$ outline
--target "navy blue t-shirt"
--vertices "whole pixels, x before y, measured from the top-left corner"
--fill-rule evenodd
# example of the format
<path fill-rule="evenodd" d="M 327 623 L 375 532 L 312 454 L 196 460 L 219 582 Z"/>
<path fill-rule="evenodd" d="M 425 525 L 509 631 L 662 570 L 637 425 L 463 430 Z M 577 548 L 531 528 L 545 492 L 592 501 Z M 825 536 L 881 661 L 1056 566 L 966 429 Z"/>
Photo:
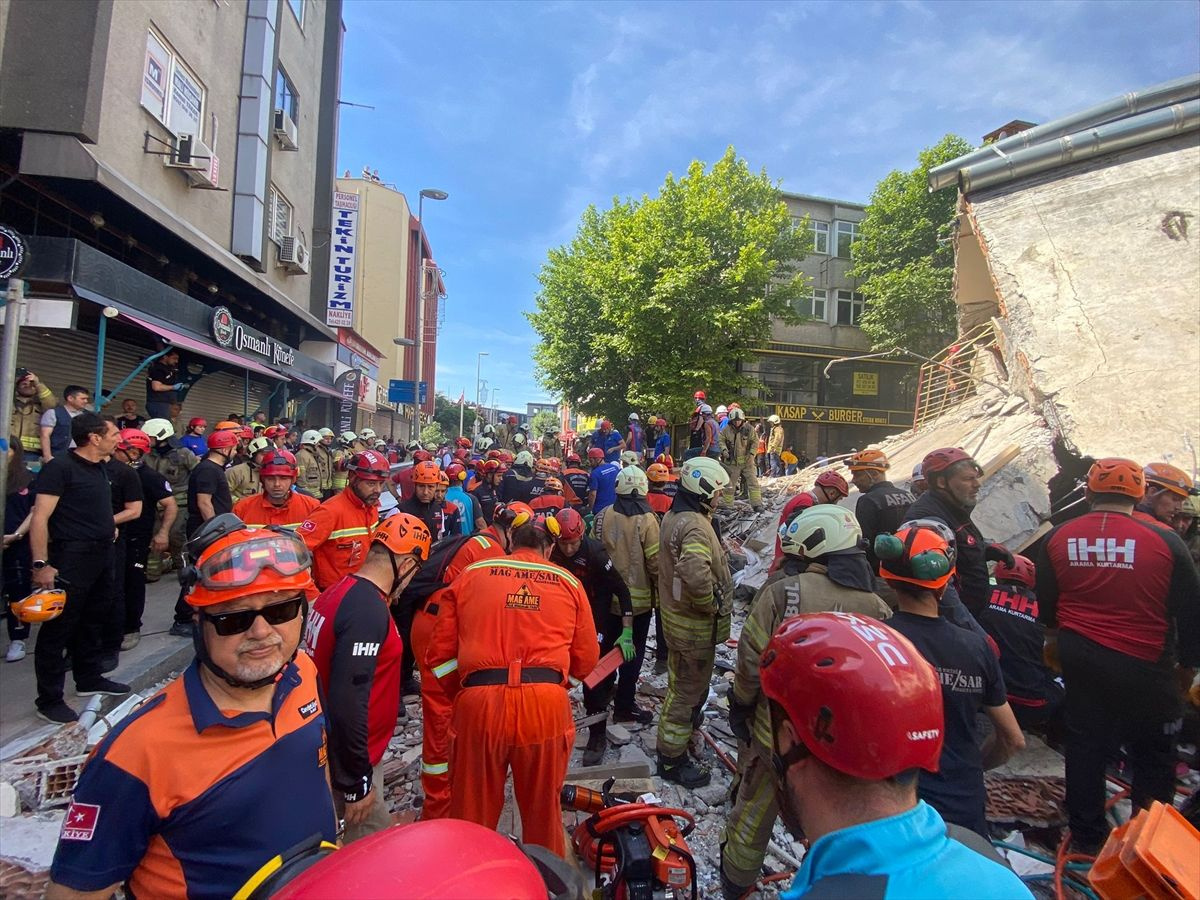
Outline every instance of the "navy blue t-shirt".
<path fill-rule="evenodd" d="M 942 689 L 945 724 L 945 735 L 938 773 L 920 771 L 919 796 L 937 810 L 946 821 L 973 830 L 987 838 L 981 745 L 975 726 L 976 715 L 985 707 L 996 707 L 1006 704 L 1005 685 L 997 659 L 982 636 L 940 618 L 932 618 L 899 611 L 888 621 L 888 625 L 907 637 L 937 671 Z"/>

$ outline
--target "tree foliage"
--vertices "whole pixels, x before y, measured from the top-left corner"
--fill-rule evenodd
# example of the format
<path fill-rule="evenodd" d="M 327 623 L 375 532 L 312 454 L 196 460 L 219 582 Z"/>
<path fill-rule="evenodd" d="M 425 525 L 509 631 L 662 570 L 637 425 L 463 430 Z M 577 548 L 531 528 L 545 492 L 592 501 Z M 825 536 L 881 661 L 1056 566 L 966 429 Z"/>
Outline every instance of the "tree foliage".
<path fill-rule="evenodd" d="M 701 387 L 712 395 L 729 396 L 759 386 L 756 380 L 736 372 L 736 364 L 769 338 L 771 316 L 796 321 L 792 305 L 806 285 L 795 265 L 809 247 L 808 229 L 793 229 L 777 185 L 763 172 L 753 173 L 731 148 L 710 168 L 693 161 L 683 179 L 668 175 L 657 196 L 615 201 L 603 212 L 590 205 L 583 213 L 575 238 L 568 245 L 551 250 L 539 276 L 541 287 L 534 312 L 526 314 L 542 340 L 534 352 L 542 383 L 579 411 L 624 421 L 630 411 L 679 416 L 689 412 L 693 392 Z"/>
<path fill-rule="evenodd" d="M 956 334 L 956 308 L 951 295 L 955 252 L 949 239 L 956 210 L 956 191 L 928 192 L 927 177 L 930 169 L 971 151 L 971 144 L 956 135 L 946 135 L 935 145 L 922 151 L 913 171 L 893 171 L 876 185 L 860 227 L 860 238 L 853 247 L 851 276 L 860 280 L 860 289 L 868 303 L 860 324 L 878 351 L 902 346 L 928 356 L 950 343 Z"/>
<path fill-rule="evenodd" d="M 427 446 L 432 445 L 440 446 L 446 443 L 447 438 L 440 423 L 436 420 L 428 423 L 421 429 L 420 438 L 422 444 Z"/>
<path fill-rule="evenodd" d="M 558 416 L 553 412 L 548 410 L 544 410 L 534 415 L 530 422 L 530 434 L 532 437 L 539 438 L 552 426 L 558 424 Z"/>
<path fill-rule="evenodd" d="M 442 394 L 438 392 L 435 396 L 435 412 L 433 418 L 440 427 L 442 434 L 458 436 L 460 406 Z M 464 433 L 468 436 L 472 434 L 476 415 L 473 409 L 467 405 L 463 413 L 463 423 Z"/>

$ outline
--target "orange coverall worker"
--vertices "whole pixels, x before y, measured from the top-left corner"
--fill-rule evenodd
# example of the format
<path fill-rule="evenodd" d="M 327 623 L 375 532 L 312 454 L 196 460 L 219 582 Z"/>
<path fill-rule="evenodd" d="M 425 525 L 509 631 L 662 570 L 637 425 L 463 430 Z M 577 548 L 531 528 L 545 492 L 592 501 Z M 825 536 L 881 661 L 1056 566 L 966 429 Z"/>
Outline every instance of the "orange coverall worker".
<path fill-rule="evenodd" d="M 442 587 L 417 604 L 410 633 L 411 647 L 421 675 L 422 731 L 422 759 L 421 782 L 425 797 L 421 815 L 423 821 L 449 816 L 450 792 L 449 759 L 449 730 L 453 706 L 452 697 L 447 690 L 447 683 L 455 690 L 458 686 L 458 677 L 453 671 L 440 681 L 431 671 L 426 658 L 432 634 L 440 614 L 453 597 L 448 588 Z M 506 555 L 494 526 L 480 533 L 472 536 L 455 551 L 442 574 L 443 583 L 449 587 L 470 564 Z"/>
<path fill-rule="evenodd" d="M 583 587 L 570 573 L 546 561 L 538 551 L 523 547 L 504 559 L 487 560 L 470 565 L 446 592 L 454 597 L 439 614 L 428 655 L 429 666 L 440 681 L 457 671 L 461 685 L 455 694 L 450 737 L 451 815 L 495 829 L 503 806 L 506 776 L 511 765 L 515 796 L 521 816 L 524 842 L 542 845 L 563 857 L 566 851 L 559 799 L 574 741 L 574 726 L 567 694 L 567 677 L 584 678 L 598 663 L 599 647 L 591 610 Z"/>
<path fill-rule="evenodd" d="M 313 556 L 313 577 L 319 590 L 326 590 L 346 575 L 356 572 L 364 561 L 372 533 L 378 521 L 378 507 L 365 505 L 353 491 L 351 485 L 316 507 L 297 529 L 297 534 L 303 539 Z"/>
<path fill-rule="evenodd" d="M 248 525 L 277 526 L 294 532 L 320 504 L 319 500 L 311 496 L 293 491 L 289 493 L 287 502 L 281 507 L 274 506 L 263 493 L 246 496 L 234 504 L 233 512 Z"/>

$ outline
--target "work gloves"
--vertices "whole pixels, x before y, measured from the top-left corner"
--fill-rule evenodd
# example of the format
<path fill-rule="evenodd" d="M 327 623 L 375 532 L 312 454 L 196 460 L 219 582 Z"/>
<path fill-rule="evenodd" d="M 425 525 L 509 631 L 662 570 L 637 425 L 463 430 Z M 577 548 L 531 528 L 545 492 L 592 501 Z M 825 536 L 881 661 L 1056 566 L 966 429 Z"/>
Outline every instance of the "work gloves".
<path fill-rule="evenodd" d="M 1015 559 L 1012 553 L 1000 543 L 990 543 L 985 549 L 985 560 L 989 562 L 1001 562 L 1009 568 L 1013 567 L 1015 563 Z"/>
<path fill-rule="evenodd" d="M 625 662 L 632 661 L 636 655 L 636 651 L 633 640 L 633 633 L 631 625 L 623 628 L 622 632 L 615 642 L 616 646 L 621 649 Z"/>
<path fill-rule="evenodd" d="M 731 732 L 740 741 L 747 744 L 751 743 L 751 725 L 756 709 L 756 704 L 739 704 L 730 694 L 730 703 L 729 724 Z"/>

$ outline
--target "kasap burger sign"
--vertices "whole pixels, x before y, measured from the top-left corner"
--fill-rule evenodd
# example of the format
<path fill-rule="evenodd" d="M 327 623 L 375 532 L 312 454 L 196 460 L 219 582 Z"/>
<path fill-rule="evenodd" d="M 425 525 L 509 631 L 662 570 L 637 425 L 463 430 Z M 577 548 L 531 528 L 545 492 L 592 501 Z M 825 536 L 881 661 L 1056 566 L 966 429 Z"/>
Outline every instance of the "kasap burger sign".
<path fill-rule="evenodd" d="M 8 226 L 0 224 L 0 281 L 18 276 L 27 258 L 27 253 L 24 240 L 16 230 Z"/>

